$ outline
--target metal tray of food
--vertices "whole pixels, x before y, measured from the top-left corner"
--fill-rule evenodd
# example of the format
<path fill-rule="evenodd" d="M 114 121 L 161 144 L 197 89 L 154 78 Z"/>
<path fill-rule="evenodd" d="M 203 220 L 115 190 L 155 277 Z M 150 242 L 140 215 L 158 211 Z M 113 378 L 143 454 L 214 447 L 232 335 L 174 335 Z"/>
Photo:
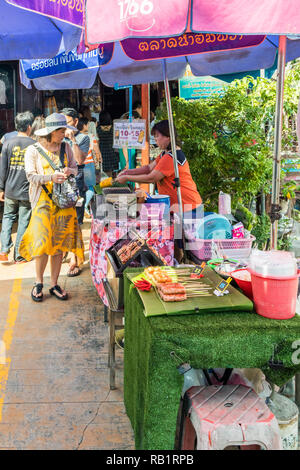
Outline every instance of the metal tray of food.
<path fill-rule="evenodd" d="M 132 192 L 132 190 L 128 187 L 107 187 L 102 189 L 102 192 L 104 196 L 112 194 L 131 194 Z"/>
<path fill-rule="evenodd" d="M 112 290 L 116 299 L 116 305 L 118 309 L 123 308 L 124 302 L 124 287 L 123 272 L 127 265 L 131 266 L 133 261 L 136 263 L 135 267 L 145 267 L 163 264 L 157 259 L 156 259 L 152 252 L 143 250 L 140 252 L 125 265 L 119 267 L 119 263 L 114 252 L 110 252 L 110 250 L 106 250 L 107 270 L 107 276 Z"/>

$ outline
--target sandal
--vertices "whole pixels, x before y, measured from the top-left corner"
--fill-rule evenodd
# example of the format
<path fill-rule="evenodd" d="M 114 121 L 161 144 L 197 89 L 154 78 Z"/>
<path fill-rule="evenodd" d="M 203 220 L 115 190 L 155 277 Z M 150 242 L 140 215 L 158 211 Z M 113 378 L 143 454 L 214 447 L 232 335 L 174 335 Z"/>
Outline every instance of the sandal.
<path fill-rule="evenodd" d="M 33 291 L 36 290 L 36 294 L 40 294 L 42 293 L 43 285 L 42 283 L 35 283 L 32 289 L 31 294 L 31 298 L 36 302 L 42 302 L 43 298 L 43 294 L 40 296 L 34 295 Z"/>
<path fill-rule="evenodd" d="M 82 270 L 78 267 L 80 266 L 74 265 L 76 266 L 70 267 L 70 268 L 68 272 L 67 271 L 67 276 L 70 277 L 75 277 L 79 275 L 80 275 L 81 271 Z"/>
<path fill-rule="evenodd" d="M 49 289 L 50 294 L 53 295 L 60 300 L 64 300 L 63 301 L 68 299 L 68 294 L 63 294 L 63 292 L 60 286 L 59 285 L 55 285 L 55 286 Z M 60 294 L 62 295 L 57 295 Z"/>

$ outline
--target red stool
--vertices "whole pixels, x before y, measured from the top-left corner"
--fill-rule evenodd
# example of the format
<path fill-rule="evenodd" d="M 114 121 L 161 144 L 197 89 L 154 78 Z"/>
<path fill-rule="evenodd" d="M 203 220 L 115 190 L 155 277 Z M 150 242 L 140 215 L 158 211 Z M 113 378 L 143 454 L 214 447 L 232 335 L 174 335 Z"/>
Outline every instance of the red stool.
<path fill-rule="evenodd" d="M 191 387 L 184 396 L 183 411 L 184 415 L 181 445 L 181 450 L 222 450 L 230 446 L 240 446 L 246 450 L 264 448 L 268 450 L 282 450 L 279 426 L 275 417 L 262 399 L 251 388 L 241 385 L 211 385 L 213 386 Z"/>

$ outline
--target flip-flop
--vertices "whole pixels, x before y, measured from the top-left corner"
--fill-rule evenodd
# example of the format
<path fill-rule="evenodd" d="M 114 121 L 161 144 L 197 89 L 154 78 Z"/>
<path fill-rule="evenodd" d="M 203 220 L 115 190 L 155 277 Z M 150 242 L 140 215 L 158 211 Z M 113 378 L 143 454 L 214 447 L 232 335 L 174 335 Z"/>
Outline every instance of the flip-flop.
<path fill-rule="evenodd" d="M 16 264 L 20 264 L 27 263 L 27 260 L 25 259 L 18 259 L 13 262 Z"/>
<path fill-rule="evenodd" d="M 36 302 L 42 302 L 43 300 L 43 294 L 40 296 L 35 296 L 33 292 L 35 288 L 36 290 L 36 294 L 38 294 L 42 293 L 43 285 L 42 283 L 35 283 L 32 289 L 31 294 L 32 300 L 34 300 Z"/>
<path fill-rule="evenodd" d="M 67 274 L 68 277 L 75 277 L 79 275 L 80 275 L 81 271 L 81 270 L 78 266 L 74 266 L 72 269 L 70 268 Z M 74 271 L 76 272 L 73 272 Z"/>
<path fill-rule="evenodd" d="M 63 292 L 60 286 L 59 285 L 55 285 L 55 286 L 49 289 L 49 293 L 52 295 L 53 295 L 60 300 L 64 301 L 68 299 L 68 294 L 63 294 Z M 62 295 L 60 296 L 54 291 L 58 291 L 57 292 Z"/>

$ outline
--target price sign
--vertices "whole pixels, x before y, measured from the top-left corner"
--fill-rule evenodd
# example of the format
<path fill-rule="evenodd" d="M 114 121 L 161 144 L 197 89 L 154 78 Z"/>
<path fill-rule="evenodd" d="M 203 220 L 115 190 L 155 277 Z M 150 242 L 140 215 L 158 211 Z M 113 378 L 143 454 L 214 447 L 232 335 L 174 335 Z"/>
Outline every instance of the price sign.
<path fill-rule="evenodd" d="M 216 286 L 216 290 L 222 293 L 227 289 L 229 285 L 232 280 L 232 279 L 230 276 L 227 280 L 223 280 Z"/>
<path fill-rule="evenodd" d="M 200 278 L 204 277 L 203 272 L 205 268 L 206 264 L 205 262 L 202 262 L 200 266 L 196 266 L 193 270 L 190 277 L 194 279 Z"/>
<path fill-rule="evenodd" d="M 127 120 L 114 120 L 113 125 L 114 139 L 113 148 L 127 148 L 142 149 L 145 147 L 146 135 L 146 120 L 140 119 L 132 122 L 131 123 Z"/>

